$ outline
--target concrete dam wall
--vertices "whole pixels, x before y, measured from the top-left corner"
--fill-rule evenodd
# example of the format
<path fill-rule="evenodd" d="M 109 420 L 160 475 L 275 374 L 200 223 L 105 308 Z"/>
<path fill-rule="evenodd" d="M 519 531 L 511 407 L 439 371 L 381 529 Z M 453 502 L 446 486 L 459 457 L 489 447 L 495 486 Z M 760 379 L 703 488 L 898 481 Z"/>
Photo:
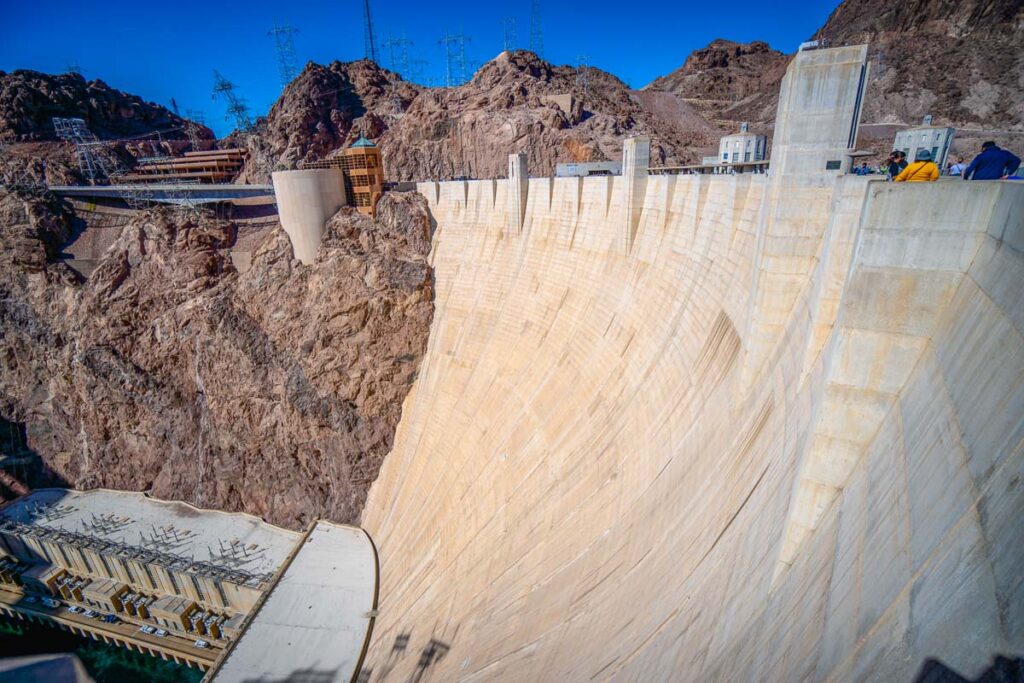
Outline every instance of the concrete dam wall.
<path fill-rule="evenodd" d="M 711 175 L 525 179 L 420 184 L 437 224 L 432 255 L 437 295 L 428 350 L 393 444 L 361 519 L 379 549 L 381 600 L 363 673 L 367 681 L 678 681 L 914 680 L 928 662 L 976 678 L 998 654 L 1019 655 L 1024 648 L 1024 264 L 1024 183 L 888 183 L 837 173 L 804 173 L 778 131 L 774 151 L 793 166 L 770 175 Z"/>
<path fill-rule="evenodd" d="M 1022 437 L 1024 433 L 1023 185 L 1002 183 L 893 185 L 844 175 L 815 190 L 827 210 L 811 223 L 793 206 L 800 235 L 763 234 L 768 185 L 764 175 L 652 177 L 648 180 L 639 227 L 629 253 L 621 245 L 626 222 L 618 178 L 531 179 L 522 233 L 510 232 L 506 183 L 489 181 L 421 185 L 435 217 L 436 314 L 421 374 L 406 402 L 395 445 L 370 496 L 362 522 L 376 541 L 381 559 L 381 605 L 368 662 L 374 680 L 406 680 L 421 667 L 425 648 L 440 647 L 427 668 L 431 680 L 692 680 L 911 679 L 929 656 L 967 675 L 978 674 L 995 654 L 1024 648 Z M 794 247 L 786 258 L 772 240 Z"/>

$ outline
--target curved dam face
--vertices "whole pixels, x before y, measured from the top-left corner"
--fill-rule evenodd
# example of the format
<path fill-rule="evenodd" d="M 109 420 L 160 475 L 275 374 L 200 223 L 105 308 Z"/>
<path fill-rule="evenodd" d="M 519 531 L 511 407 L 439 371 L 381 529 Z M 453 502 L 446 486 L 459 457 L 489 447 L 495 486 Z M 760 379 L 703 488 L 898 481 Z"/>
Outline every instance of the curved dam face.
<path fill-rule="evenodd" d="M 421 184 L 435 219 L 436 310 L 427 354 L 404 409 L 394 447 L 369 495 L 362 522 L 377 544 L 381 567 L 379 611 L 363 673 L 368 680 L 422 681 L 913 680 L 930 658 L 973 679 L 999 654 L 1019 654 L 1024 646 L 1024 302 L 1024 184 L 946 182 L 896 185 L 848 175 L 649 176 L 640 186 L 626 172 L 623 177 L 542 179 Z"/>

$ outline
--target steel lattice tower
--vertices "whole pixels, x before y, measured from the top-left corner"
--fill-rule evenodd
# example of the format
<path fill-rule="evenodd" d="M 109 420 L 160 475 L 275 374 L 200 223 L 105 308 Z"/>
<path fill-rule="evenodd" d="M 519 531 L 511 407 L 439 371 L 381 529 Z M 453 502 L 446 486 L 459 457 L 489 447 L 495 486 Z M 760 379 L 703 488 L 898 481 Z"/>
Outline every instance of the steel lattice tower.
<path fill-rule="evenodd" d="M 275 47 L 280 79 L 282 87 L 286 87 L 295 77 L 297 72 L 293 35 L 299 31 L 288 24 L 280 25 L 275 23 L 267 35 L 273 38 L 275 42 Z"/>
<path fill-rule="evenodd" d="M 430 84 L 422 82 L 428 61 L 424 59 L 412 59 L 409 66 L 410 70 L 409 79 L 414 82 L 425 85 L 429 85 Z"/>
<path fill-rule="evenodd" d="M 513 17 L 507 17 L 499 21 L 503 27 L 503 50 L 509 52 L 515 50 L 516 38 L 516 19 Z"/>
<path fill-rule="evenodd" d="M 369 0 L 363 0 L 364 22 L 364 46 L 365 58 L 378 64 L 378 58 L 376 45 L 374 37 L 372 17 L 371 9 Z"/>
<path fill-rule="evenodd" d="M 245 101 L 234 92 L 235 86 L 221 75 L 217 70 L 213 71 L 215 83 L 213 90 L 213 96 L 215 100 L 219 94 L 228 102 L 226 119 L 235 118 L 236 128 L 242 132 L 250 132 L 253 127 Z"/>
<path fill-rule="evenodd" d="M 543 32 L 542 28 L 540 0 L 532 0 L 531 11 L 531 20 L 530 49 L 539 57 L 543 58 L 544 47 Z"/>
<path fill-rule="evenodd" d="M 205 122 L 204 115 L 200 111 L 190 109 L 186 111 L 186 121 L 184 127 L 184 131 L 190 143 L 191 149 L 194 151 L 198 150 L 201 139 L 199 135 L 201 127 L 205 126 Z"/>
<path fill-rule="evenodd" d="M 466 81 L 466 67 L 465 44 L 471 40 L 463 34 L 450 35 L 446 32 L 439 44 L 445 47 L 446 55 L 446 88 Z"/>
<path fill-rule="evenodd" d="M 578 55 L 577 58 L 576 81 L 577 85 L 581 88 L 583 95 L 587 95 L 589 87 L 587 70 L 589 67 L 589 56 L 585 55 Z"/>
<path fill-rule="evenodd" d="M 400 38 L 393 38 L 389 32 L 387 40 L 382 43 L 382 46 L 388 49 L 389 61 L 389 65 L 392 70 L 404 75 L 408 73 L 410 65 L 408 47 L 413 45 L 413 41 L 406 38 L 404 30 Z"/>
<path fill-rule="evenodd" d="M 104 158 L 102 143 L 96 137 L 87 127 L 84 120 L 80 118 L 64 118 L 54 117 L 52 120 L 57 137 L 75 145 L 76 156 L 81 173 L 90 183 L 94 183 L 98 180 L 111 177 L 108 168 L 108 160 Z"/>

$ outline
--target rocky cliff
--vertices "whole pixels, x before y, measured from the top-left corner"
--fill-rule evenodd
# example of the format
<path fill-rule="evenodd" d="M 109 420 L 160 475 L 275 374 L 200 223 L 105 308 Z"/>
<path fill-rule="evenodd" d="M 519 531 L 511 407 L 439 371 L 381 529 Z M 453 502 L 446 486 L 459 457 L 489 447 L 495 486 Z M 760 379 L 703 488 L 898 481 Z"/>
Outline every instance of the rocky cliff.
<path fill-rule="evenodd" d="M 936 123 L 958 126 L 961 146 L 973 153 L 975 141 L 987 136 L 1015 146 L 1024 141 L 1024 58 L 1019 47 L 1024 39 L 1024 5 L 1018 0 L 913 0 L 897 3 L 880 0 L 844 0 L 812 37 L 829 45 L 868 43 L 870 67 L 868 88 L 864 102 L 862 136 L 871 141 L 890 141 L 896 126 L 919 124 L 925 114 L 933 114 Z M 705 48 L 691 53 L 681 68 L 652 82 L 647 89 L 668 91 L 692 103 L 709 119 L 726 125 L 743 120 L 766 126 L 773 123 L 781 79 L 790 58 L 759 41 L 744 45 L 718 39 Z"/>
<path fill-rule="evenodd" d="M 653 81 L 645 90 L 670 92 L 691 103 L 707 118 L 731 128 L 734 121 L 741 120 L 762 122 L 774 119 L 778 89 L 790 58 L 761 41 L 744 44 L 717 38 L 704 48 L 692 52 L 680 68 Z"/>
<path fill-rule="evenodd" d="M 380 144 L 390 180 L 459 177 L 501 177 L 507 172 L 507 154 L 526 150 L 532 174 L 551 174 L 557 162 L 614 159 L 621 155 L 621 140 L 625 135 L 646 134 L 654 136 L 653 156 L 656 163 L 691 160 L 717 138 L 717 131 L 675 95 L 638 93 L 610 74 L 588 66 L 583 80 L 575 67 L 554 66 L 525 51 L 503 53 L 480 68 L 469 82 L 453 88 L 425 88 L 403 81 L 400 76 L 364 60 L 325 66 L 311 64 L 292 82 L 272 108 L 260 133 L 248 143 L 267 154 L 252 154 L 244 178 L 265 181 L 273 168 L 293 168 L 299 161 L 322 158 L 352 142 L 362 132 Z"/>
<path fill-rule="evenodd" d="M 939 120 L 959 125 L 1024 131 L 1024 63 L 1021 47 L 1024 36 L 1024 4 L 1017 0 L 912 0 L 896 3 L 879 0 L 847 0 L 838 7 L 814 37 L 835 44 L 868 43 L 872 72 L 864 107 L 865 122 L 918 123 L 923 115 L 931 113 Z"/>
<path fill-rule="evenodd" d="M 72 217 L 42 200 L 23 201 L 8 192 L 0 200 L 0 415 L 26 424 L 29 443 L 59 476 L 76 486 L 143 490 L 207 507 L 251 512 L 294 528 L 319 515 L 338 521 L 357 521 L 366 492 L 390 446 L 404 400 L 424 351 L 433 308 L 432 275 L 426 260 L 431 228 L 424 201 L 416 195 L 389 195 L 381 201 L 377 221 L 344 209 L 333 218 L 316 263 L 306 268 L 292 260 L 289 242 L 280 227 L 254 255 L 251 268 L 242 275 L 233 269 L 225 249 L 235 240 L 235 224 L 210 218 L 189 218 L 159 210 L 144 213 L 128 224 L 87 282 L 55 259 L 69 234 Z"/>
<path fill-rule="evenodd" d="M 70 117 L 83 118 L 93 134 L 106 139 L 140 135 L 159 130 L 178 130 L 178 137 L 184 137 L 180 132 L 184 119 L 161 106 L 115 89 L 100 80 L 87 81 L 81 75 L 70 73 L 58 75 L 51 75 L 29 70 L 17 70 L 10 73 L 0 72 L 0 141 L 35 141 L 56 139 L 52 121 L 52 117 Z M 213 140 L 214 135 L 209 129 L 201 126 L 200 137 Z"/>

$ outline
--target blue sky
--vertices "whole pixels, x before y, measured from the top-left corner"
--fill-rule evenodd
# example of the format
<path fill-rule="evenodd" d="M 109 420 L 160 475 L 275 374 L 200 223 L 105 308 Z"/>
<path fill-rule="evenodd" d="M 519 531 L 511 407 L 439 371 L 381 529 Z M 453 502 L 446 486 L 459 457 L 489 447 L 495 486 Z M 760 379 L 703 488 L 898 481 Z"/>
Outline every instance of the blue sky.
<path fill-rule="evenodd" d="M 173 96 L 182 110 L 199 109 L 219 136 L 230 132 L 223 103 L 211 99 L 212 69 L 217 69 L 235 84 L 255 114 L 264 114 L 281 92 L 272 39 L 265 34 L 275 21 L 296 27 L 294 40 L 297 63 L 359 60 L 364 54 L 362 7 L 360 0 L 226 3 L 208 2 L 68 2 L 56 0 L 41 4 L 0 0 L 0 70 L 27 68 L 53 73 L 65 71 L 67 64 L 77 62 L 87 78 L 101 78 L 110 85 L 167 106 Z M 591 65 L 611 72 L 636 88 L 680 66 L 690 52 L 719 37 L 740 41 L 765 40 L 776 48 L 790 53 L 822 24 L 839 0 L 806 0 L 792 4 L 747 0 L 729 2 L 648 0 L 642 5 L 606 0 L 567 3 L 541 0 L 546 60 L 559 64 L 576 64 L 579 55 L 585 55 Z M 414 42 L 409 56 L 427 61 L 423 80 L 443 85 L 445 56 L 438 41 L 446 31 L 468 35 L 467 60 L 483 63 L 502 50 L 504 17 L 516 20 L 517 47 L 529 47 L 530 1 L 424 3 L 417 0 L 371 0 L 375 29 L 381 40 L 402 34 Z"/>

